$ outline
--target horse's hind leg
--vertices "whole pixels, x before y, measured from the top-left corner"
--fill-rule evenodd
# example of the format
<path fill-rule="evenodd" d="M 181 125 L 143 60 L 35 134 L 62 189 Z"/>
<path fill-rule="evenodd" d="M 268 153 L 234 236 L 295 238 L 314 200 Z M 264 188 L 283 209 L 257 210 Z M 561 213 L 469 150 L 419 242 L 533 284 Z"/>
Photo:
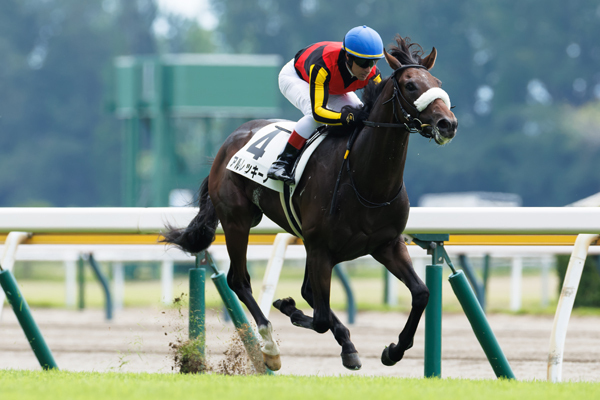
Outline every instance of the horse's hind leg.
<path fill-rule="evenodd" d="M 247 250 L 249 233 L 252 222 L 252 215 L 247 216 L 249 209 L 252 209 L 253 205 L 248 205 L 244 210 L 231 214 L 236 216 L 236 221 L 221 220 L 226 239 L 226 243 L 231 262 L 227 278 L 228 285 L 237 295 L 240 300 L 244 303 L 253 317 L 263 340 L 263 345 L 261 349 L 263 355 L 263 359 L 268 368 L 274 371 L 281 369 L 280 355 L 278 347 L 272 337 L 272 325 L 264 315 L 253 296 L 250 281 L 250 277 L 247 270 L 247 264 L 246 254 Z"/>
<path fill-rule="evenodd" d="M 329 315 L 331 323 L 330 329 L 338 343 L 342 348 L 341 356 L 344 367 L 353 370 L 359 370 L 362 366 L 358 353 L 350 338 L 350 332 L 343 324 L 333 312 L 329 308 Z M 287 298 L 275 301 L 274 306 L 286 315 L 290 317 L 291 321 L 294 325 L 314 330 L 313 318 L 305 315 L 302 311 L 297 309 L 295 302 L 292 298 Z M 303 297 L 313 309 L 314 307 L 314 295 L 307 270 L 305 274 L 301 292 Z M 329 275 L 328 286 L 331 284 L 331 269 L 323 268 L 320 270 Z M 329 290 L 326 295 L 329 296 Z"/>
<path fill-rule="evenodd" d="M 406 246 L 400 238 L 398 241 L 376 251 L 372 255 L 375 259 L 386 267 L 390 272 L 404 283 L 411 292 L 412 300 L 412 307 L 407 321 L 404 328 L 400 333 L 397 344 L 391 344 L 385 348 L 382 354 L 382 363 L 389 366 L 393 365 L 402 359 L 405 351 L 412 347 L 415 333 L 419 322 L 428 301 L 429 295 L 429 291 L 426 286 L 418 276 L 414 270 Z"/>

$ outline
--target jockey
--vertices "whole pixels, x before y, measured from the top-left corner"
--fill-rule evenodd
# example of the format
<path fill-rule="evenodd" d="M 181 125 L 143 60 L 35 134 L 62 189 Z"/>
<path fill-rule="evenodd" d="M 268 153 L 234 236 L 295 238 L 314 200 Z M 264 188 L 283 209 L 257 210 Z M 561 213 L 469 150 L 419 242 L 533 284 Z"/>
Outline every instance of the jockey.
<path fill-rule="evenodd" d="M 299 51 L 294 58 L 283 67 L 279 75 L 279 86 L 282 94 L 305 115 L 297 123 L 285 147 L 268 171 L 269 178 L 291 184 L 295 183 L 292 171 L 296 159 L 305 143 L 320 124 L 354 126 L 359 122 L 353 112 L 343 106 L 359 107 L 363 104 L 354 92 L 365 87 L 371 79 L 377 83 L 381 82 L 380 72 L 375 65 L 379 59 L 383 58 L 383 43 L 378 33 L 367 26 L 361 26 L 351 29 L 345 36 L 343 42 L 319 42 Z"/>

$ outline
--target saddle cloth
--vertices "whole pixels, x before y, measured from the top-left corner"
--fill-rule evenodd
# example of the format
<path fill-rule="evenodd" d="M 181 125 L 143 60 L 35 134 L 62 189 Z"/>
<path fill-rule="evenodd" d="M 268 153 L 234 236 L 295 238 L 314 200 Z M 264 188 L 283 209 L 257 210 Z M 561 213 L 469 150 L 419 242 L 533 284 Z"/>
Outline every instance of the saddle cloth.
<path fill-rule="evenodd" d="M 271 165 L 284 148 L 295 125 L 294 121 L 279 121 L 268 125 L 259 130 L 246 145 L 237 152 L 229 161 L 226 168 L 264 186 L 281 193 L 285 190 L 283 182 L 271 179 L 267 177 L 267 173 Z M 295 170 L 295 184 L 299 182 L 310 156 L 325 137 L 325 134 L 315 134 L 307 143 L 296 163 Z"/>
<path fill-rule="evenodd" d="M 295 184 L 289 186 L 280 181 L 268 178 L 267 173 L 270 167 L 284 148 L 295 125 L 294 121 L 278 121 L 262 128 L 253 136 L 251 140 L 230 159 L 226 168 L 266 187 L 280 193 L 280 199 L 284 213 L 292 230 L 297 237 L 303 239 L 301 231 L 301 222 L 293 205 L 292 198 L 296 185 L 299 181 L 310 157 L 314 151 L 327 135 L 320 132 L 313 135 L 306 144 L 296 162 L 294 169 Z"/>

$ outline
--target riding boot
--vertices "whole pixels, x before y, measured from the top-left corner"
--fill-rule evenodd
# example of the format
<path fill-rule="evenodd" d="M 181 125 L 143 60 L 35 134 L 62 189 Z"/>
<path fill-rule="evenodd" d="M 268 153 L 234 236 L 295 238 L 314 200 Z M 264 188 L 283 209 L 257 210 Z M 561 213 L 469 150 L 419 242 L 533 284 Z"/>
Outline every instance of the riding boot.
<path fill-rule="evenodd" d="M 267 176 L 272 179 L 282 181 L 289 185 L 295 184 L 293 169 L 296 160 L 301 150 L 295 148 L 291 143 L 287 143 L 284 149 L 275 162 L 273 163 L 268 171 Z"/>

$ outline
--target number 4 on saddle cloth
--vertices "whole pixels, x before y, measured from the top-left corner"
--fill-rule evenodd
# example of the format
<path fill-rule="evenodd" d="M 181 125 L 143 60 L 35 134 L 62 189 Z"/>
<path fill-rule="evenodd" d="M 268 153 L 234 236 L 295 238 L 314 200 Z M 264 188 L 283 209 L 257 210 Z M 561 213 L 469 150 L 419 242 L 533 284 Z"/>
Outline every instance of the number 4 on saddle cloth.
<path fill-rule="evenodd" d="M 284 148 L 296 123 L 292 121 L 279 121 L 266 126 L 257 132 L 248 143 L 235 154 L 228 162 L 227 169 L 239 174 L 261 185 L 280 193 L 280 198 L 285 215 L 292 230 L 297 237 L 303 239 L 300 223 L 292 202 L 292 196 L 296 186 L 299 181 L 311 155 L 327 134 L 320 130 L 308 140 L 296 162 L 293 171 L 296 184 L 289 186 L 280 181 L 267 178 L 267 172 L 272 164 Z"/>
<path fill-rule="evenodd" d="M 283 182 L 267 178 L 267 172 L 272 164 L 280 153 L 284 148 L 296 123 L 293 121 L 279 121 L 264 127 L 257 132 L 248 143 L 235 154 L 229 161 L 227 165 L 228 169 L 264 186 L 281 193 L 285 190 Z M 294 169 L 296 185 L 298 183 L 310 156 L 316 148 L 326 136 L 326 133 L 316 132 L 306 144 L 296 162 Z"/>

